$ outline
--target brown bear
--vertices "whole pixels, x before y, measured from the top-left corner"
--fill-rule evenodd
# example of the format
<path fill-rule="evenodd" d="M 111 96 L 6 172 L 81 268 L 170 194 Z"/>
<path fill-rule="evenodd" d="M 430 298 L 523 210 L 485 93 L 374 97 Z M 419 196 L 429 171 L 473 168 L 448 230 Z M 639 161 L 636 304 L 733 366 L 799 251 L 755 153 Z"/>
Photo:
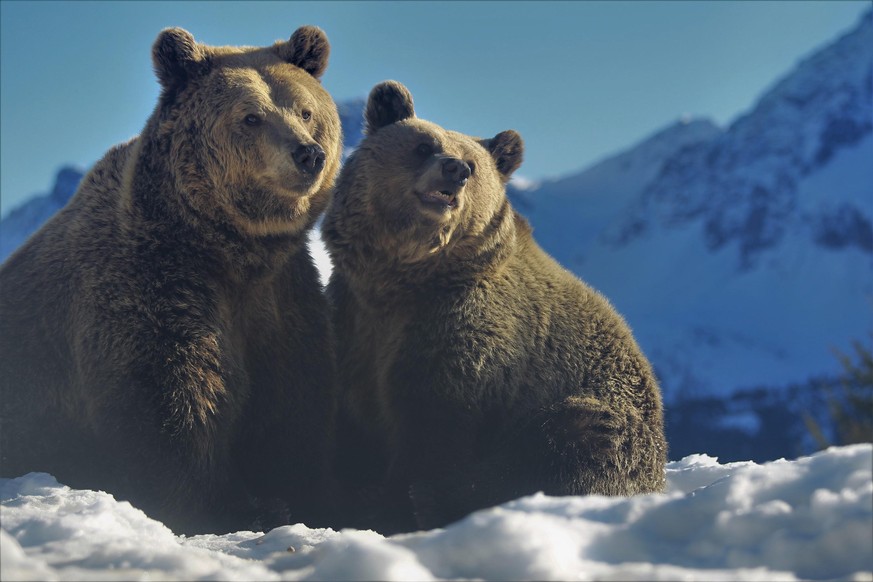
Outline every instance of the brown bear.
<path fill-rule="evenodd" d="M 0 468 L 4 477 L 45 470 L 69 486 L 107 490 L 182 533 L 218 532 L 298 521 L 317 523 L 330 518 L 330 458 L 336 400 L 335 367 L 327 306 L 305 236 L 327 203 L 341 159 L 341 127 L 335 104 L 319 80 L 328 63 L 329 41 L 321 29 L 305 25 L 285 41 L 266 47 L 213 47 L 200 44 L 185 29 L 162 30 L 152 48 L 153 65 L 162 89 L 158 104 L 139 136 L 110 150 L 86 176 L 72 200 L 0 268 Z"/>
<path fill-rule="evenodd" d="M 602 296 L 561 267 L 535 243 L 529 225 L 511 208 L 504 187 L 522 159 L 523 143 L 516 131 L 505 131 L 488 140 L 449 131 L 415 116 L 412 97 L 403 85 L 389 80 L 373 88 L 365 109 L 366 137 L 342 168 L 323 225 L 323 236 L 335 266 L 327 290 L 332 304 L 340 379 L 339 470 L 351 500 L 349 524 L 387 533 L 440 526 L 476 510 L 539 491 L 554 495 L 589 494 L 624 495 L 664 490 L 666 450 L 660 392 L 653 372 L 624 321 Z"/>

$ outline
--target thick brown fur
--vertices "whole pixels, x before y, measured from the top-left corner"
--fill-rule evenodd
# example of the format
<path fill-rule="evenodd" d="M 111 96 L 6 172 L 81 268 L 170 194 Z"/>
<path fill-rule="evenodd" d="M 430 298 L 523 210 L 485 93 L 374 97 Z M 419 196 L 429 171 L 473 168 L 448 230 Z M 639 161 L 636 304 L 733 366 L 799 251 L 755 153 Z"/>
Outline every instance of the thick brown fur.
<path fill-rule="evenodd" d="M 624 321 L 603 297 L 564 269 L 538 247 L 526 222 L 510 206 L 503 187 L 521 161 L 523 143 L 515 131 L 502 132 L 490 140 L 478 140 L 416 118 L 410 93 L 401 84 L 387 81 L 372 90 L 366 112 L 367 136 L 345 164 L 324 221 L 323 235 L 335 265 L 328 289 L 333 308 L 342 389 L 339 434 L 341 456 L 340 471 L 351 503 L 350 524 L 390 532 L 441 526 L 472 511 L 540 490 L 553 495 L 582 494 L 626 495 L 664 490 L 666 453 L 660 392 L 651 368 Z M 471 170 L 457 174 L 461 162 Z"/>
<path fill-rule="evenodd" d="M 107 490 L 183 533 L 228 531 L 303 521 L 312 526 L 330 518 L 330 452 L 336 402 L 335 369 L 327 308 L 314 264 L 306 248 L 306 233 L 326 205 L 341 159 L 341 128 L 335 104 L 316 77 L 326 69 L 329 43 L 320 28 L 303 26 L 290 40 L 264 48 L 204 46 L 181 28 L 163 30 L 153 46 L 153 62 L 163 93 L 140 136 L 111 149 L 88 173 L 72 200 L 1 267 L 0 272 L 0 472 L 9 478 L 31 471 L 47 471 L 69 486 Z"/>

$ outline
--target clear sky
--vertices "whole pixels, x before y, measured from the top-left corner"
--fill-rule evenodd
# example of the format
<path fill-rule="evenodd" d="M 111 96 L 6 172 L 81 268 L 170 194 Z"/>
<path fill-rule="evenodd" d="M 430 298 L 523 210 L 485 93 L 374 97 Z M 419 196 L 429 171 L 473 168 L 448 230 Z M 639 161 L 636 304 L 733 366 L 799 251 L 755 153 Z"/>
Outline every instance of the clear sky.
<path fill-rule="evenodd" d="M 331 63 L 322 81 L 337 101 L 366 96 L 373 84 L 391 77 L 404 83 L 414 95 L 419 116 L 467 134 L 490 136 L 510 127 L 520 131 L 526 142 L 525 162 L 518 174 L 534 179 L 566 175 L 619 150 L 686 115 L 709 118 L 724 125 L 749 108 L 758 96 L 802 57 L 854 26 L 871 1 L 679 2 L 559 2 L 539 1 L 485 2 L 212 2 L 0 1 L 0 200 L 3 216 L 23 199 L 49 190 L 58 167 L 68 163 L 87 168 L 111 146 L 140 132 L 155 103 L 159 89 L 151 68 L 150 47 L 159 30 L 172 25 L 186 28 L 202 43 L 222 45 L 266 45 L 288 37 L 301 24 L 316 24 L 326 31 L 332 43 Z"/>

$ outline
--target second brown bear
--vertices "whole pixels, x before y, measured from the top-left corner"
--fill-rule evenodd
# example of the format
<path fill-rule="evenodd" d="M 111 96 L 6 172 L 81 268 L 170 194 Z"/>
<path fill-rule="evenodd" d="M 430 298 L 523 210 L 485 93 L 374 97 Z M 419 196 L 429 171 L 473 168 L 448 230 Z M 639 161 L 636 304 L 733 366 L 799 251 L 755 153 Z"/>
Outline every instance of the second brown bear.
<path fill-rule="evenodd" d="M 333 305 L 341 380 L 340 469 L 349 495 L 350 525 L 375 528 L 384 533 L 442 526 L 473 511 L 541 490 L 550 495 L 587 494 L 624 495 L 664 490 L 666 453 L 660 392 L 651 368 L 627 326 L 606 299 L 561 267 L 534 242 L 529 225 L 514 211 L 505 195 L 505 185 L 522 160 L 523 144 L 517 132 L 505 131 L 490 139 L 476 139 L 416 118 L 411 95 L 401 84 L 388 81 L 373 88 L 365 112 L 367 136 L 343 166 L 322 231 L 335 267 L 327 290 Z"/>

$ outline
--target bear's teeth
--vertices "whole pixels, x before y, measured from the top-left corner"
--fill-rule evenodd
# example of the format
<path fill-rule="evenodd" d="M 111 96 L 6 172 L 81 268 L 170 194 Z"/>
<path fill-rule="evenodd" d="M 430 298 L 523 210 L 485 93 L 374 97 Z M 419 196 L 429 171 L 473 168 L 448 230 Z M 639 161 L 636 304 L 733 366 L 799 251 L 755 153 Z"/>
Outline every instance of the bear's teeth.
<path fill-rule="evenodd" d="M 446 205 L 446 206 L 455 207 L 455 195 L 449 192 L 443 191 L 431 191 L 421 196 L 422 200 L 429 202 L 433 202 Z"/>

